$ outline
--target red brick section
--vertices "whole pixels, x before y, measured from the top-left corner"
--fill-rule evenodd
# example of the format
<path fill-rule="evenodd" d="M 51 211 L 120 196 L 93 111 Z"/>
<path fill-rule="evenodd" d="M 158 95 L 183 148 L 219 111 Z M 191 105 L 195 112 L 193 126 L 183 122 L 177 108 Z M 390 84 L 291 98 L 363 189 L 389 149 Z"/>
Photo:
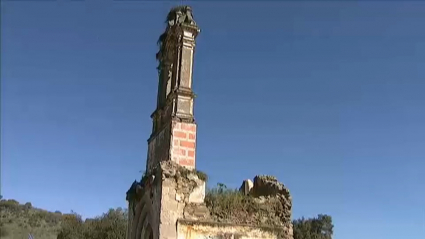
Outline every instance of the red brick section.
<path fill-rule="evenodd" d="M 180 146 L 186 148 L 191 149 L 195 149 L 195 142 L 191 142 L 187 140 L 180 140 Z"/>
<path fill-rule="evenodd" d="M 171 157 L 172 161 L 176 162 L 181 165 L 186 167 L 193 168 L 195 167 L 196 145 L 196 125 L 192 123 L 173 122 L 172 134 L 173 138 L 172 145 L 172 155 Z"/>
<path fill-rule="evenodd" d="M 187 133 L 179 130 L 175 130 L 174 133 L 174 137 L 177 138 L 181 138 L 185 139 L 187 137 Z"/>
<path fill-rule="evenodd" d="M 189 157 L 193 157 L 194 159 L 195 155 L 195 151 L 194 150 L 191 150 L 187 151 L 188 158 Z"/>

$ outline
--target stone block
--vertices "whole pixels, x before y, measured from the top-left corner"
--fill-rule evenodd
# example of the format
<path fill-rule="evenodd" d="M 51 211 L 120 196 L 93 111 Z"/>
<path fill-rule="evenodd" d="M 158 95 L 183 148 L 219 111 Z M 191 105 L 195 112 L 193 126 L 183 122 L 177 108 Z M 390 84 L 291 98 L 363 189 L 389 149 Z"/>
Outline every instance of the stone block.
<path fill-rule="evenodd" d="M 253 182 L 249 179 L 245 180 L 244 180 L 240 188 L 240 190 L 244 195 L 248 195 L 252 189 L 253 187 Z"/>
<path fill-rule="evenodd" d="M 189 203 L 203 203 L 205 198 L 206 184 L 205 182 L 198 179 L 197 185 L 189 195 Z"/>

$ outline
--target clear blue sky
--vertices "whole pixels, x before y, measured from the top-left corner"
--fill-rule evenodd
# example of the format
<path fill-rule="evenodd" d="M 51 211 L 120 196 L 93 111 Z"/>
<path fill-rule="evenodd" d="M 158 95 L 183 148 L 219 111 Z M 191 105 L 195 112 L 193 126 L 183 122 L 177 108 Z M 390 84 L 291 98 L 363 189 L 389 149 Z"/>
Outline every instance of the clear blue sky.
<path fill-rule="evenodd" d="M 203 30 L 198 38 L 194 76 L 194 87 L 197 94 L 195 113 L 199 124 L 197 166 L 210 175 L 210 185 L 222 182 L 231 187 L 238 187 L 244 178 L 252 178 L 257 174 L 274 174 L 288 186 L 293 196 L 293 218 L 314 216 L 320 213 L 330 214 L 334 219 L 336 239 L 372 238 L 377 239 L 425 239 L 425 2 L 386 1 L 372 2 L 303 1 L 243 2 L 208 1 L 192 3 L 195 18 Z M 87 217 L 98 215 L 112 207 L 125 206 L 125 192 L 144 168 L 151 125 L 150 115 L 155 108 L 157 80 L 155 55 L 157 39 L 164 29 L 165 15 L 176 2 L 130 1 L 2 1 L 1 127 L 1 192 L 5 198 L 13 198 L 23 203 L 30 201 L 37 207 L 65 212 L 73 210 Z"/>

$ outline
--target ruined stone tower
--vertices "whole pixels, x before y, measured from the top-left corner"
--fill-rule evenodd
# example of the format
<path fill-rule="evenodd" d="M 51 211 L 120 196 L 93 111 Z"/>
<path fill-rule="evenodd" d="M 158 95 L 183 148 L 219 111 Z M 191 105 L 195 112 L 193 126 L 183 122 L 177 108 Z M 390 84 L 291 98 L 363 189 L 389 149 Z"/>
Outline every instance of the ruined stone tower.
<path fill-rule="evenodd" d="M 175 164 L 190 169 L 195 169 L 196 130 L 197 130 L 193 112 L 195 95 L 192 90 L 192 76 L 195 40 L 200 30 L 193 18 L 191 8 L 187 6 L 181 6 L 172 9 L 167 16 L 167 25 L 165 31 L 158 40 L 159 50 L 156 56 L 159 63 L 158 70 L 159 78 L 158 85 L 157 106 L 151 117 L 153 121 L 152 133 L 148 141 L 148 154 L 146 164 L 145 176 L 140 183 L 135 182 L 127 193 L 127 199 L 129 203 L 129 217 L 128 238 L 176 238 L 176 221 L 178 217 L 174 213 L 176 205 L 167 202 L 167 190 L 171 190 L 161 179 L 163 168 L 168 163 Z M 205 188 L 205 182 L 202 187 Z"/>
<path fill-rule="evenodd" d="M 127 239 L 202 239 L 207 238 L 238 239 L 271 238 L 293 239 L 292 234 L 291 212 L 292 202 L 287 188 L 273 177 L 269 176 L 256 176 L 253 181 L 245 180 L 240 193 L 234 192 L 225 195 L 234 195 L 236 199 L 227 201 L 239 203 L 229 208 L 229 205 L 220 205 L 218 198 L 223 198 L 223 194 L 216 197 L 211 194 L 206 199 L 205 188 L 206 175 L 195 169 L 196 157 L 196 135 L 197 129 L 194 117 L 194 99 L 195 95 L 192 90 L 192 78 L 195 40 L 200 30 L 193 18 L 191 8 L 187 6 L 172 8 L 167 17 L 167 25 L 165 31 L 159 38 L 159 50 L 156 57 L 159 63 L 158 69 L 159 77 L 157 103 L 156 109 L 151 116 L 153 123 L 152 132 L 148 140 L 148 151 L 145 174 L 140 181 L 134 181 L 126 195 L 129 211 Z"/>
<path fill-rule="evenodd" d="M 195 45 L 195 40 L 200 30 L 193 19 L 190 7 L 178 7 L 171 10 L 167 17 L 167 27 L 164 33 L 160 37 L 158 41 L 160 48 L 157 54 L 159 79 L 158 88 L 157 105 L 156 109 L 151 116 L 153 120 L 153 124 L 152 133 L 148 141 L 148 156 L 146 170 L 149 171 L 160 162 L 170 160 L 182 166 L 189 168 L 195 168 L 196 125 L 194 119 L 194 115 L 193 108 L 195 95 L 192 90 L 192 81 L 193 61 Z"/>

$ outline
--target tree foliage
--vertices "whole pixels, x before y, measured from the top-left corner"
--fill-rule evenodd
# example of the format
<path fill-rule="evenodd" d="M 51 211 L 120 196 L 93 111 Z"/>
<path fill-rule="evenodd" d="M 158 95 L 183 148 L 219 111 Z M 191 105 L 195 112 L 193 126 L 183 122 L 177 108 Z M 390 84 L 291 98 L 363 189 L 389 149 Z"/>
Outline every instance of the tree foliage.
<path fill-rule="evenodd" d="M 15 200 L 11 199 L 2 199 L 0 202 L 0 238 L 26 238 L 30 232 L 35 238 L 52 239 L 123 239 L 126 237 L 128 212 L 122 208 L 112 209 L 100 216 L 93 219 L 89 219 L 83 220 L 80 215 L 74 212 L 68 214 L 57 211 L 53 213 L 42 209 L 34 208 L 31 203 L 21 204 Z M 319 215 L 315 218 L 302 218 L 293 221 L 294 239 L 332 239 L 333 233 L 333 226 L 331 216 L 325 215 Z M 238 191 L 229 189 L 223 184 L 219 184 L 216 189 L 207 193 L 206 201 L 213 199 L 211 197 L 215 195 L 216 199 L 226 200 L 219 205 L 226 205 L 225 209 L 237 206 L 240 202 L 241 195 Z"/>
<path fill-rule="evenodd" d="M 62 227 L 58 236 L 57 239 L 124 239 L 126 236 L 127 211 L 120 208 L 116 209 L 111 209 L 106 213 L 99 217 L 83 221 L 78 214 L 64 214 L 63 216 Z M 333 225 L 331 216 L 318 214 L 318 217 L 305 219 L 305 218 L 298 219 L 293 221 L 294 239 L 332 239 L 333 233 Z"/>
<path fill-rule="evenodd" d="M 120 208 L 116 209 L 111 209 L 106 213 L 99 217 L 92 219 L 88 219 L 84 221 L 80 218 L 82 217 L 77 214 L 67 214 L 63 215 L 64 218 L 61 229 L 58 235 L 57 239 L 124 239 L 126 235 L 127 211 Z"/>
<path fill-rule="evenodd" d="M 83 238 L 85 230 L 84 226 L 84 222 L 81 217 L 81 216 L 75 213 L 70 213 L 72 214 L 67 214 L 63 215 L 62 224 L 62 226 L 57 238 L 60 239 L 78 239 Z"/>
<path fill-rule="evenodd" d="M 307 219 L 303 218 L 295 220 L 293 222 L 294 239 L 332 239 L 333 231 L 333 227 L 332 220 L 331 216 L 319 214 L 317 218 L 311 218 Z"/>

